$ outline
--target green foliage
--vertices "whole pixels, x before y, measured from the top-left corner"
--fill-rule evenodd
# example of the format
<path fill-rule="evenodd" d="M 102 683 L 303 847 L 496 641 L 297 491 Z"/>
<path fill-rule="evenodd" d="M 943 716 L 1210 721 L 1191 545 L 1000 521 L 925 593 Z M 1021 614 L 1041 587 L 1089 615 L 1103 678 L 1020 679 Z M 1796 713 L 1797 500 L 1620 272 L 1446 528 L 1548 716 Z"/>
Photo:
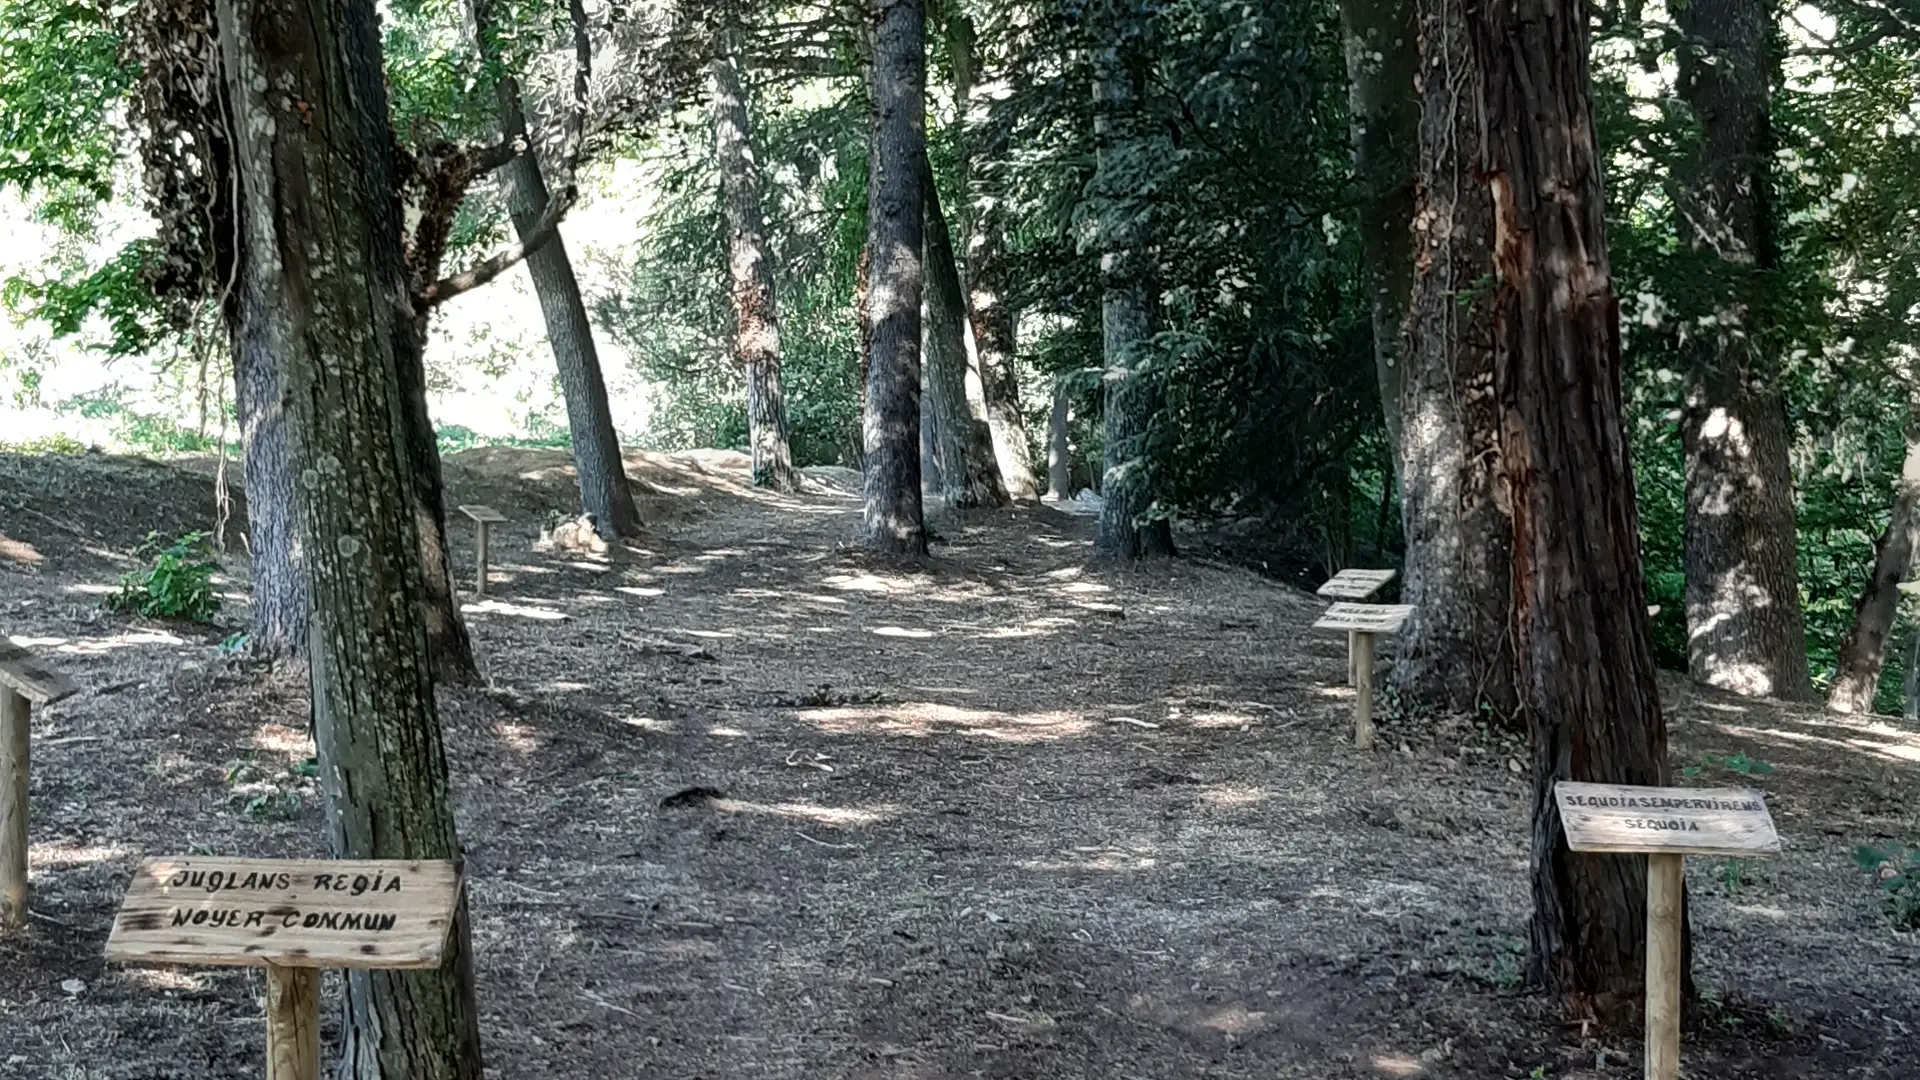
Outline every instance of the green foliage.
<path fill-rule="evenodd" d="M 56 336 L 78 335 L 96 313 L 106 320 L 109 337 L 99 348 L 116 357 L 151 351 L 168 332 L 166 314 L 146 283 L 146 271 L 156 248 L 151 240 L 137 240 L 125 246 L 111 259 L 96 269 L 42 275 L 36 278 L 16 276 L 0 282 L 0 299 L 17 317 L 42 319 Z"/>
<path fill-rule="evenodd" d="M 1738 752 L 1728 755 L 1704 754 L 1701 764 L 1684 767 L 1680 774 L 1687 779 L 1693 779 L 1709 768 L 1723 769 L 1746 777 L 1770 775 L 1775 771 L 1772 765 L 1763 760 L 1749 757 L 1745 752 Z"/>
<path fill-rule="evenodd" d="M 129 572 L 121 576 L 119 592 L 107 602 L 113 610 L 133 610 L 144 616 L 182 619 L 197 622 L 208 622 L 218 609 L 220 600 L 212 585 L 212 578 L 219 568 L 204 534 L 196 531 L 165 542 L 158 533 L 150 533 L 137 554 L 152 561 L 145 570 Z"/>
<path fill-rule="evenodd" d="M 128 15 L 134 5 L 126 0 L 0 0 L 0 186 L 51 194 L 63 202 L 103 201 L 111 196 L 111 175 L 122 149 L 118 141 L 120 130 L 105 121 L 111 105 L 121 99 L 130 84 L 133 72 L 121 60 L 115 23 Z"/>
<path fill-rule="evenodd" d="M 1865 845 L 1856 848 L 1853 854 L 1854 862 L 1862 869 L 1873 874 L 1880 889 L 1887 914 L 1897 927 L 1908 930 L 1920 929 L 1920 850 L 1897 844 L 1888 844 L 1883 846 Z"/>
<path fill-rule="evenodd" d="M 570 441 L 566 429 L 560 428 L 537 436 L 527 437 L 486 437 L 462 425 L 443 425 L 436 429 L 439 450 L 443 455 L 484 446 L 506 446 L 541 449 L 570 449 Z"/>
<path fill-rule="evenodd" d="M 285 822 L 299 819 L 304 807 L 304 793 L 314 788 L 318 772 L 317 759 L 310 757 L 288 766 L 278 776 L 262 768 L 256 756 L 250 752 L 247 757 L 230 762 L 224 780 L 230 790 L 229 803 L 239 808 L 242 818 L 255 823 Z"/>

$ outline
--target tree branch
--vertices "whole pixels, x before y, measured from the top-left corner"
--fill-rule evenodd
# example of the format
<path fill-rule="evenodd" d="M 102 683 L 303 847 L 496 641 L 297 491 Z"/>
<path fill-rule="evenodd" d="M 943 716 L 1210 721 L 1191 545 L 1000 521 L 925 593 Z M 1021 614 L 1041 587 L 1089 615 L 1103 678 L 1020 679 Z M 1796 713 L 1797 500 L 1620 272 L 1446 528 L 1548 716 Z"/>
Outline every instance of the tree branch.
<path fill-rule="evenodd" d="M 509 246 L 462 272 L 442 279 L 420 291 L 415 303 L 423 309 L 435 306 L 461 294 L 487 284 L 522 261 L 556 236 L 560 222 L 576 200 L 576 190 L 570 185 L 553 197 L 539 219 L 523 240 Z"/>

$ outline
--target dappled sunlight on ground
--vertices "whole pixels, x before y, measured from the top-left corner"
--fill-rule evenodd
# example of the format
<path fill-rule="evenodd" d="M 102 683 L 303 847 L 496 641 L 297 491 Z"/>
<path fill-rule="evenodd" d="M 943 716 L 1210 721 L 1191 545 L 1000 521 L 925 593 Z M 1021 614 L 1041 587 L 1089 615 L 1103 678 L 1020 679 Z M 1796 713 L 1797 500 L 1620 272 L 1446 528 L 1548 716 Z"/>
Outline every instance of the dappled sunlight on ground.
<path fill-rule="evenodd" d="M 993 710 L 966 708 L 917 701 L 895 706 L 850 708 L 822 708 L 799 710 L 794 716 L 829 733 L 844 734 L 870 733 L 915 737 L 925 737 L 946 733 L 1010 742 L 1031 742 L 1067 738 L 1086 734 L 1094 725 L 1079 713 L 1060 711 L 1015 714 Z"/>

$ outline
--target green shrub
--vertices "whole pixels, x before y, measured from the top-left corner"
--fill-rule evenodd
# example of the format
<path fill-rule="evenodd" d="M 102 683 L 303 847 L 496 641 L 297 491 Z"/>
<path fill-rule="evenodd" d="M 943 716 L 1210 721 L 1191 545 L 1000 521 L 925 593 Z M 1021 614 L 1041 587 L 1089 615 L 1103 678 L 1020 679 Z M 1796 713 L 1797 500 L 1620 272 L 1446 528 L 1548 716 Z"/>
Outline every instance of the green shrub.
<path fill-rule="evenodd" d="M 120 590 L 107 604 L 115 610 L 137 610 L 141 615 L 208 622 L 219 606 L 219 599 L 212 586 L 212 576 L 219 568 L 203 533 L 195 531 L 183 535 L 169 542 L 163 541 L 157 532 L 150 532 L 137 554 L 152 559 L 149 568 L 124 573 L 120 580 Z"/>
<path fill-rule="evenodd" d="M 1856 864 L 1876 877 L 1889 916 L 1900 929 L 1920 929 L 1920 851 L 1896 843 L 1884 846 L 1864 845 L 1855 850 L 1853 857 Z"/>

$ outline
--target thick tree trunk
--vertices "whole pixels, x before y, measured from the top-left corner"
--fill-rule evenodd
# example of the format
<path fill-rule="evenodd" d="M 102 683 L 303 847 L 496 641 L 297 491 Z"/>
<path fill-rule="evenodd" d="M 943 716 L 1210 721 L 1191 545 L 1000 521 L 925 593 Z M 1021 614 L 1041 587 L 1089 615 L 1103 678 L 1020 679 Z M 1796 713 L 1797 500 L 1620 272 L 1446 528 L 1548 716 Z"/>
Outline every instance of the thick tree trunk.
<path fill-rule="evenodd" d="M 729 31 L 718 34 L 708 77 L 723 206 L 729 234 L 729 265 L 735 321 L 734 358 L 744 372 L 747 384 L 753 483 L 784 492 L 796 490 L 799 478 L 791 459 L 781 377 L 782 354 L 773 269 L 763 222 L 759 169 L 751 144 L 749 112 L 740 74 L 736 45 Z"/>
<path fill-rule="evenodd" d="M 1401 404 L 1405 380 L 1402 359 L 1403 331 L 1414 285 L 1414 247 L 1410 230 L 1414 212 L 1421 108 L 1414 81 L 1420 69 L 1415 0 L 1342 0 L 1341 9 L 1349 85 L 1353 161 L 1359 196 L 1358 217 L 1371 309 L 1376 370 L 1386 428 L 1396 461 L 1402 433 Z"/>
<path fill-rule="evenodd" d="M 1127 559 L 1173 555 L 1170 521 L 1163 517 L 1145 520 L 1155 501 L 1145 460 L 1147 436 L 1161 405 L 1156 382 L 1144 369 L 1155 322 L 1156 278 L 1140 213 L 1125 204 L 1132 193 L 1121 191 L 1113 175 L 1126 157 L 1144 152 L 1136 143 L 1141 123 L 1138 94 L 1114 36 L 1097 49 L 1093 90 L 1097 171 L 1095 184 L 1109 204 L 1099 224 L 1101 257 L 1103 353 L 1106 381 L 1103 500 L 1095 542 L 1096 552 Z"/>
<path fill-rule="evenodd" d="M 250 562 L 251 650 L 266 659 L 305 653 L 307 628 L 304 584 L 299 560 L 298 527 L 295 518 L 295 481 L 287 441 L 287 404 L 280 368 L 270 341 L 261 340 L 257 328 L 263 324 L 260 305 L 270 302 L 270 296 L 246 282 L 237 282 L 233 301 L 232 348 L 236 385 L 236 406 L 241 428 Z"/>
<path fill-rule="evenodd" d="M 627 477 L 591 326 L 563 238 L 555 235 L 526 255 L 525 264 L 541 307 L 568 412 L 570 441 L 582 503 L 603 539 L 614 540 L 639 533 L 640 521 Z M 536 155 L 530 144 L 501 168 L 502 191 L 519 240 L 526 242 L 549 207 L 550 195 Z M 520 83 L 511 75 L 503 75 L 495 89 L 501 135 L 508 140 L 528 140 Z M 498 57 L 490 0 L 470 0 L 470 9 L 483 55 Z"/>
<path fill-rule="evenodd" d="M 1644 991 L 1647 868 L 1644 858 L 1572 853 L 1567 847 L 1552 788 L 1558 779 L 1662 786 L 1670 781 L 1666 728 L 1658 697 L 1639 550 L 1638 520 L 1622 415 L 1618 309 L 1607 257 L 1599 158 L 1593 135 L 1586 9 L 1574 0 L 1470 0 L 1468 24 L 1472 52 L 1484 79 L 1481 100 L 1465 99 L 1461 111 L 1484 117 L 1484 174 L 1494 205 L 1495 388 L 1502 408 L 1501 459 L 1513 516 L 1513 610 L 1520 688 L 1533 733 L 1532 975 L 1575 1015 L 1620 1030 L 1639 1024 Z"/>
<path fill-rule="evenodd" d="M 919 414 L 923 231 L 922 159 L 925 152 L 925 13 L 923 0 L 871 0 L 874 23 L 872 86 L 874 116 L 869 155 L 868 266 L 866 298 L 868 357 L 864 408 L 865 488 L 864 535 L 868 546 L 895 554 L 926 554 L 927 547 L 920 486 Z"/>
<path fill-rule="evenodd" d="M 1484 705 L 1517 723 L 1512 650 L 1510 590 L 1511 525 L 1499 492 L 1498 406 L 1493 387 L 1492 299 L 1483 284 L 1491 269 L 1492 203 L 1480 180 L 1481 128 L 1475 111 L 1458 103 L 1477 100 L 1483 77 L 1467 47 L 1465 0 L 1420 0 L 1421 51 L 1427 65 L 1419 137 L 1419 205 L 1413 229 L 1416 277 L 1402 350 L 1405 380 L 1401 399 L 1400 480 L 1405 551 L 1402 600 L 1415 608 L 1400 641 L 1392 676 L 1402 700 L 1435 709 L 1474 712 Z"/>
<path fill-rule="evenodd" d="M 1769 199 L 1771 141 L 1768 103 L 1774 59 L 1769 41 L 1774 30 L 1772 8 L 1762 0 L 1692 0 L 1674 13 L 1689 45 L 1679 50 L 1679 92 L 1698 121 L 1698 139 L 1678 175 L 1676 227 L 1681 238 L 1701 259 L 1712 325 L 1693 330 L 1682 426 L 1686 465 L 1684 542 L 1690 675 L 1698 681 L 1744 694 L 1803 699 L 1811 696 L 1797 576 L 1796 531 L 1786 416 L 1757 339 L 1762 318 L 1756 278 L 1772 264 Z"/>
<path fill-rule="evenodd" d="M 346 858 L 459 859 L 460 852 L 448 798 L 448 776 L 435 705 L 425 622 L 428 594 L 405 436 L 409 406 L 396 375 L 407 364 L 393 349 L 414 336 L 402 258 L 377 14 L 371 0 L 219 0 L 217 7 L 240 195 L 240 278 L 249 294 L 245 335 L 281 360 L 288 404 L 289 442 L 305 561 L 313 717 L 334 852 Z M 348 980 L 343 1072 L 357 1080 L 468 1080 L 482 1075 L 469 938 L 463 909 L 446 962 L 439 970 L 356 972 Z"/>
<path fill-rule="evenodd" d="M 938 453 L 942 493 L 951 508 L 1005 506 L 1010 500 L 1002 483 L 983 401 L 967 392 L 970 378 L 966 300 L 951 239 L 930 166 L 923 155 L 925 282 L 924 298 L 926 383 L 937 425 L 933 443 Z"/>
<path fill-rule="evenodd" d="M 1920 397 L 1910 402 L 1906 434 L 1906 448 L 1889 524 L 1877 541 L 1874 569 L 1856 604 L 1854 623 L 1839 647 L 1835 674 L 1829 696 L 1829 708 L 1845 713 L 1872 713 L 1891 634 L 1898 614 L 1900 597 L 1898 586 L 1910 571 L 1916 550 L 1920 550 Z"/>

